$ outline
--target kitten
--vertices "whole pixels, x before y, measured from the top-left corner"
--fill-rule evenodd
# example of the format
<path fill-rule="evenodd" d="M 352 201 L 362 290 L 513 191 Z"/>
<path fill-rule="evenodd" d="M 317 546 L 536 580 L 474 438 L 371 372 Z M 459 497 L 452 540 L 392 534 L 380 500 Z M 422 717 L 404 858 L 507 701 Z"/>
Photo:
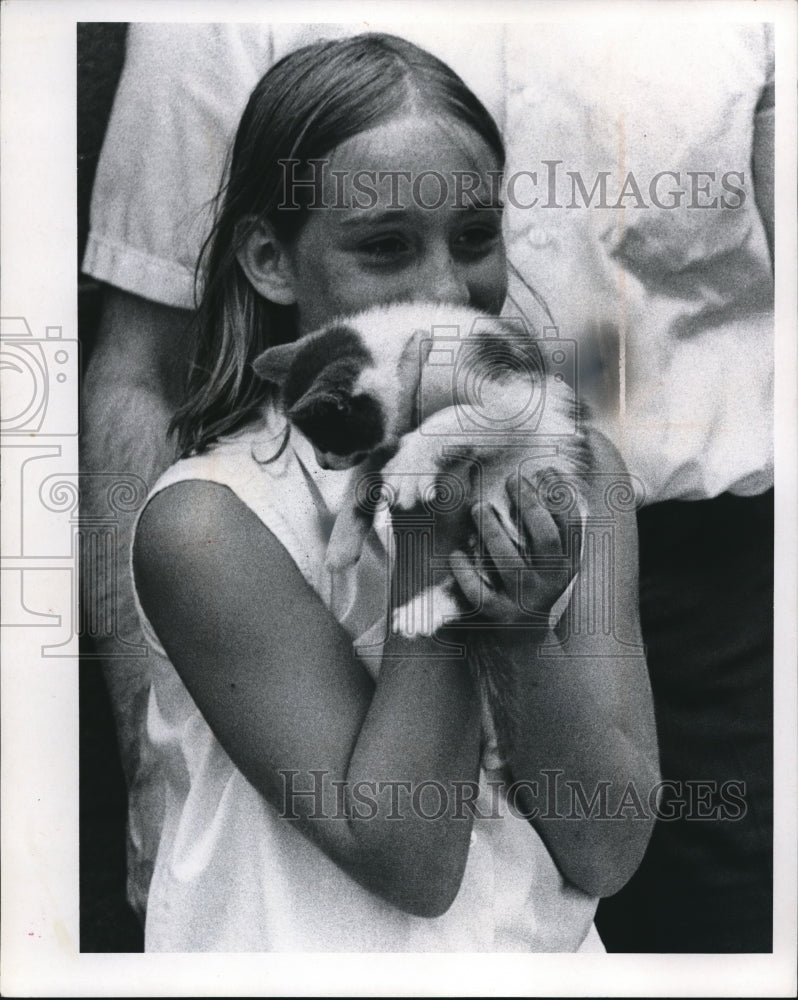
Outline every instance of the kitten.
<path fill-rule="evenodd" d="M 566 379 L 575 370 L 569 342 L 532 338 L 520 320 L 484 316 L 471 309 L 417 301 L 381 306 L 335 321 L 293 343 L 268 349 L 253 362 L 257 375 L 279 386 L 280 402 L 288 418 L 310 440 L 321 467 L 339 470 L 361 465 L 356 481 L 363 485 L 381 479 L 390 496 L 392 512 L 412 510 L 445 480 L 463 495 L 457 512 L 447 515 L 446 532 L 452 549 L 475 552 L 476 540 L 470 512 L 477 499 L 490 503 L 520 552 L 527 546 L 511 514 L 506 485 L 509 474 L 533 478 L 539 473 L 577 476 L 587 470 L 588 454 L 575 396 Z M 412 595 L 394 612 L 393 629 L 405 635 L 430 634 L 469 611 L 452 575 Z M 375 509 L 353 495 L 336 519 L 327 554 L 327 565 L 337 569 L 357 561 Z M 506 707 L 497 709 L 497 676 L 487 679 L 489 701 L 498 715 L 507 715 Z M 490 651 L 482 651 L 477 660 L 491 662 Z"/>
<path fill-rule="evenodd" d="M 288 417 L 310 441 L 322 468 L 344 469 L 363 463 L 361 482 L 371 473 L 381 472 L 396 509 L 409 510 L 426 496 L 442 471 L 460 472 L 459 480 L 467 486 L 471 502 L 481 499 L 494 503 L 499 511 L 506 509 L 505 481 L 515 469 L 530 479 L 536 472 L 549 471 L 573 475 L 586 469 L 587 451 L 578 420 L 576 400 L 565 378 L 574 367 L 565 342 L 532 339 L 520 320 L 484 316 L 470 309 L 430 303 L 402 303 L 378 307 L 337 320 L 291 344 L 270 348 L 253 362 L 259 376 L 280 386 L 280 401 Z M 337 569 L 357 560 L 373 511 L 354 500 L 338 517 L 327 555 L 328 565 Z M 457 614 L 449 598 L 422 631 L 429 632 L 442 625 L 444 610 Z"/>

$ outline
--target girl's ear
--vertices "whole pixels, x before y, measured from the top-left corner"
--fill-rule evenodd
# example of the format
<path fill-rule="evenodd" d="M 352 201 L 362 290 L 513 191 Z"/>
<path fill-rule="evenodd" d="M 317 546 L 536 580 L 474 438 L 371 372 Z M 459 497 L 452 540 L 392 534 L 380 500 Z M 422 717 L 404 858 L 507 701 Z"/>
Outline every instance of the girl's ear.
<path fill-rule="evenodd" d="M 253 369 L 261 379 L 275 383 L 279 386 L 283 385 L 299 348 L 298 341 L 269 348 L 253 360 Z"/>
<path fill-rule="evenodd" d="M 238 249 L 236 256 L 249 281 L 258 293 L 270 301 L 278 305 L 291 305 L 295 303 L 293 272 L 285 246 L 277 238 L 268 222 L 259 220 L 251 230 Z"/>

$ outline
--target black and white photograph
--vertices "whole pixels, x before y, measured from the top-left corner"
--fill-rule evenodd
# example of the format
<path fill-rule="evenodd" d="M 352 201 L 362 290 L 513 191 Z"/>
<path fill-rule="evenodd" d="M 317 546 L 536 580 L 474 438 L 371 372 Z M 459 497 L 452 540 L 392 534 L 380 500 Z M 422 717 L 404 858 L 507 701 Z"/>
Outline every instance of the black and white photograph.
<path fill-rule="evenodd" d="M 796 994 L 796 854 L 796 489 L 796 7 L 789 2 L 327 4 L 7 1 L 2 5 L 2 128 L 3 800 L 3 995 L 559 995 L 788 996 Z"/>

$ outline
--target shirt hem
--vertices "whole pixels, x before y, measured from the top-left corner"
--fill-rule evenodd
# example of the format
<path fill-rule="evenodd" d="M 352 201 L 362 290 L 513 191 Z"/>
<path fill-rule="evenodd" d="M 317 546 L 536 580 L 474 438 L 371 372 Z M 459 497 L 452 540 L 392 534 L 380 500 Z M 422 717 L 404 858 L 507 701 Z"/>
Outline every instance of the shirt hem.
<path fill-rule="evenodd" d="M 189 269 L 170 261 L 148 254 L 128 245 L 118 244 L 91 232 L 88 237 L 81 270 L 92 277 L 128 292 L 167 306 L 186 309 L 194 309 L 194 275 Z"/>

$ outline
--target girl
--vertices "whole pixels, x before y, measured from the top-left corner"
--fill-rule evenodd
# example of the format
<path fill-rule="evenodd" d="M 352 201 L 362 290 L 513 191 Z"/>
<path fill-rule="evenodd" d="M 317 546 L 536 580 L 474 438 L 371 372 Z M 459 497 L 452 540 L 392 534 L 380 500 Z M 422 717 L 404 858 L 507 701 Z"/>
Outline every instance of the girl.
<path fill-rule="evenodd" d="M 457 76 L 435 58 L 398 37 L 369 35 L 302 48 L 275 65 L 255 88 L 239 126 L 220 212 L 208 247 L 196 358 L 187 401 L 175 422 L 183 457 L 155 485 L 138 524 L 132 559 L 145 631 L 168 659 L 154 663 L 147 733 L 162 762 L 163 812 L 147 909 L 145 947 L 149 950 L 561 951 L 600 947 L 591 923 L 598 896 L 615 892 L 638 867 L 654 818 L 642 808 L 658 778 L 652 708 L 643 655 L 619 656 L 616 639 L 576 626 L 561 657 L 549 629 L 502 630 L 503 664 L 518 712 L 509 761 L 483 754 L 479 698 L 462 661 L 434 640 L 387 638 L 378 669 L 368 670 L 353 644 L 384 613 L 385 561 L 375 545 L 345 579 L 332 578 L 322 565 L 332 517 L 349 481 L 346 473 L 319 470 L 299 433 L 279 452 L 285 423 L 265 402 L 250 363 L 268 345 L 293 339 L 343 313 L 384 302 L 421 298 L 499 313 L 507 294 L 507 271 L 495 179 L 503 167 L 503 143 L 494 122 Z M 618 514 L 616 560 L 612 600 L 625 640 L 639 644 L 634 513 Z M 530 487 L 519 496 L 523 523 L 537 555 L 563 556 L 564 524 L 537 503 Z M 514 573 L 503 571 L 482 603 L 487 628 L 515 620 Z M 518 556 L 496 514 L 480 510 L 482 543 L 498 567 Z M 534 609 L 547 613 L 564 587 L 561 578 L 535 576 Z M 603 789 L 598 813 L 556 801 L 558 778 L 586 801 Z M 597 468 L 621 469 L 608 444 L 593 433 L 591 443 Z M 479 589 L 476 565 L 460 570 L 465 592 Z M 585 496 L 588 512 L 600 509 L 599 486 Z M 641 808 L 628 808 L 631 787 Z"/>

